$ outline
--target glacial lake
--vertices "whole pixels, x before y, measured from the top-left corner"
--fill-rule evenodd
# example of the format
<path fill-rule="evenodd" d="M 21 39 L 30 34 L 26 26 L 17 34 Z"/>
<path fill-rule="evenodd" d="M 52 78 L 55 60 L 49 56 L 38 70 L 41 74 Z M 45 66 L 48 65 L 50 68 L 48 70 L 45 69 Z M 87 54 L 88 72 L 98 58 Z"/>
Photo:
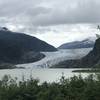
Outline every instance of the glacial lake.
<path fill-rule="evenodd" d="M 58 82 L 62 75 L 62 74 L 66 77 L 64 78 L 69 78 L 75 75 L 81 75 L 79 74 L 81 73 L 74 73 L 71 71 L 76 70 L 78 69 L 56 69 L 42 68 L 36 68 L 38 69 L 34 68 L 35 69 L 12 69 L 0 70 L 0 78 L 1 80 L 4 75 L 9 75 L 13 78 L 17 77 L 19 82 L 20 81 L 23 79 L 23 75 L 25 80 L 30 79 L 31 75 L 34 79 L 39 79 L 41 84 L 42 83 L 45 81 L 50 82 Z M 90 74 L 82 73 L 81 74 L 82 76 L 85 77 Z"/>

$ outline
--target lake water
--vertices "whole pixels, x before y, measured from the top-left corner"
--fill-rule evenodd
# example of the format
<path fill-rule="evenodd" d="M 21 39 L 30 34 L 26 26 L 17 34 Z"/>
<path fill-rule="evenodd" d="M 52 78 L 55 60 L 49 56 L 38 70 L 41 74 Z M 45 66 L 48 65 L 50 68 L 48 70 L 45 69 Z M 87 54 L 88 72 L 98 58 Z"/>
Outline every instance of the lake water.
<path fill-rule="evenodd" d="M 25 80 L 30 79 L 30 75 L 31 76 L 35 79 L 39 79 L 41 84 L 43 82 L 45 81 L 50 82 L 54 82 L 55 80 L 55 82 L 59 81 L 60 77 L 61 79 L 62 73 L 63 73 L 66 78 L 69 78 L 75 75 L 79 75 L 79 73 L 73 73 L 72 71 L 77 69 L 53 69 L 43 68 L 40 68 L 36 69 L 12 69 L 0 70 L 0 78 L 1 80 L 4 75 L 9 75 L 13 78 L 17 77 L 19 79 L 17 80 L 22 80 L 22 79 L 24 75 Z M 80 74 L 84 77 L 88 75 L 89 74 L 84 73 Z"/>

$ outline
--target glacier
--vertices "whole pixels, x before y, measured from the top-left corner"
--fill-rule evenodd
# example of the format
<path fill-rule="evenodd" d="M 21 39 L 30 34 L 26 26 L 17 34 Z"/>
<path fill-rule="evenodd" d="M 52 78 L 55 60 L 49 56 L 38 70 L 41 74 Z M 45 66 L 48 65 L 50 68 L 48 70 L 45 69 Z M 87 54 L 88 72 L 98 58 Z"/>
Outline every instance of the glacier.
<path fill-rule="evenodd" d="M 26 69 L 35 68 L 50 68 L 51 66 L 55 66 L 54 65 L 66 60 L 75 59 L 79 59 L 88 54 L 92 49 L 93 48 L 82 48 L 80 49 L 62 49 L 55 52 L 43 52 L 41 53 L 45 54 L 46 57 L 39 61 L 33 63 L 19 64 L 15 66 L 20 67 L 22 67 Z"/>

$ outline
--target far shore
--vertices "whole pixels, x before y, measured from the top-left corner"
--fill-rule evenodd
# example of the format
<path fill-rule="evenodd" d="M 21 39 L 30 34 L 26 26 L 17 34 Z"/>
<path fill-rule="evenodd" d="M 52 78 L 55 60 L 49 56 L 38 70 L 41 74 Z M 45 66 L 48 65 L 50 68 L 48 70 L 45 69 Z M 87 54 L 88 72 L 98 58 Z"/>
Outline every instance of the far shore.
<path fill-rule="evenodd" d="M 91 68 L 87 69 L 74 70 L 71 72 L 78 73 L 100 73 L 100 68 L 92 68 L 90 69 Z"/>

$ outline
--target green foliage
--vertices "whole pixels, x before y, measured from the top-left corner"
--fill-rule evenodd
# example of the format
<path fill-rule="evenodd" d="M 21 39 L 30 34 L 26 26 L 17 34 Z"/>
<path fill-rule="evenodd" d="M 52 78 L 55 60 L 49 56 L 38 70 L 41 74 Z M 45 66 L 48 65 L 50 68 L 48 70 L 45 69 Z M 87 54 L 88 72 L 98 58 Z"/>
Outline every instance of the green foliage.
<path fill-rule="evenodd" d="M 13 79 L 9 76 L 4 76 L 2 80 L 0 82 L 0 100 L 100 100 L 100 75 L 98 74 L 94 75 L 92 74 L 85 78 L 82 78 L 81 75 L 77 76 L 74 76 L 66 80 L 64 76 L 63 75 L 58 83 L 52 82 L 54 83 L 49 83 L 45 82 L 41 84 L 40 85 L 39 80 L 35 79 L 34 80 L 31 76 L 30 80 L 25 81 L 23 78 L 23 81 L 17 82 L 17 78 Z"/>

